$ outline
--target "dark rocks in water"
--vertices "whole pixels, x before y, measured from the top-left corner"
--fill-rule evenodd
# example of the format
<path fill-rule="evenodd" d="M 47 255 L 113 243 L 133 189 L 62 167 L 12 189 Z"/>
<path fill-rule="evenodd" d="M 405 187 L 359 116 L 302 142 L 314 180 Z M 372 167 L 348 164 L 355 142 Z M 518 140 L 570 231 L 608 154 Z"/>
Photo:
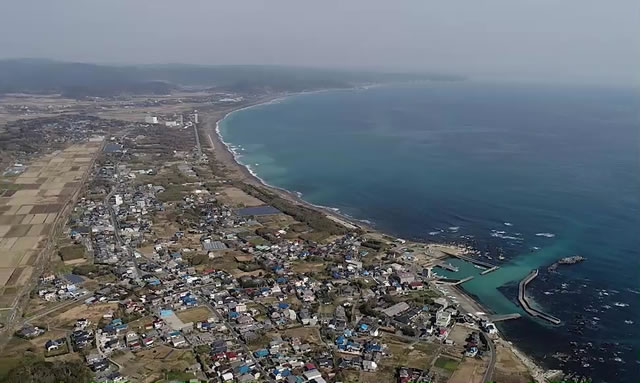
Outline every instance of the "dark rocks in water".
<path fill-rule="evenodd" d="M 570 360 L 570 356 L 564 353 L 558 352 L 557 352 L 552 355 L 553 358 L 557 359 L 562 362 L 566 362 Z"/>
<path fill-rule="evenodd" d="M 569 256 L 571 257 L 566 257 L 561 259 L 549 266 L 547 270 L 550 272 L 555 271 L 559 265 L 570 265 L 582 262 L 583 261 L 587 259 L 581 256 Z"/>
<path fill-rule="evenodd" d="M 573 264 L 581 262 L 587 259 L 581 256 L 572 256 L 570 257 L 566 257 L 561 259 L 556 263 L 563 264 Z"/>

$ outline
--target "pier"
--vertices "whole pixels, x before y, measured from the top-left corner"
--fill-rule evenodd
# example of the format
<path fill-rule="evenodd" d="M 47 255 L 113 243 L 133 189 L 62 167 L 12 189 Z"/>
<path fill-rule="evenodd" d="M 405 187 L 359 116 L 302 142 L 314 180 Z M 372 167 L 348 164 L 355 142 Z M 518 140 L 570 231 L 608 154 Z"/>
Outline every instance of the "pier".
<path fill-rule="evenodd" d="M 455 286 L 459 285 L 473 279 L 474 277 L 475 276 L 470 276 L 466 278 L 465 278 L 454 283 L 452 284 Z"/>
<path fill-rule="evenodd" d="M 487 274 L 493 271 L 494 271 L 499 268 L 499 266 L 495 266 L 493 267 L 488 269 L 481 272 L 480 274 L 483 275 Z"/>
<path fill-rule="evenodd" d="M 474 258 L 452 253 L 446 252 L 442 251 L 449 256 L 455 257 L 470 263 L 483 267 L 484 267 L 488 270 L 484 270 L 481 274 L 483 275 L 488 273 L 494 271 L 499 268 L 499 266 Z"/>
<path fill-rule="evenodd" d="M 470 276 L 460 280 L 442 277 L 438 278 L 436 281 L 440 283 L 449 285 L 454 286 L 456 286 L 468 281 L 474 278 L 474 276 Z"/>
<path fill-rule="evenodd" d="M 526 285 L 538 276 L 538 269 L 533 270 L 519 283 L 518 300 L 523 309 L 530 315 L 536 317 L 546 320 L 552 323 L 557 325 L 561 323 L 561 320 L 553 316 L 534 308 L 528 303 L 526 295 Z"/>
<path fill-rule="evenodd" d="M 459 270 L 458 268 L 448 263 L 440 262 L 442 263 L 437 264 L 436 266 L 448 271 L 454 272 L 458 272 Z"/>
<path fill-rule="evenodd" d="M 488 320 L 495 323 L 496 322 L 504 321 L 506 320 L 517 319 L 521 317 L 522 316 L 518 313 L 511 313 L 513 314 L 493 315 L 488 316 Z"/>

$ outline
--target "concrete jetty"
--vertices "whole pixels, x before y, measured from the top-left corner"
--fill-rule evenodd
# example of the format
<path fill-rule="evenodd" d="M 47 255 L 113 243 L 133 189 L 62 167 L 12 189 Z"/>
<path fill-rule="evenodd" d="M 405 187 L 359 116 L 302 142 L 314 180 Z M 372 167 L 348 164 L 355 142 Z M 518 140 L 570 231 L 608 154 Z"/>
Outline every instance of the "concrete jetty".
<path fill-rule="evenodd" d="M 456 279 L 444 278 L 445 277 L 439 278 L 437 279 L 437 283 L 438 282 L 449 285 L 456 286 L 473 279 L 474 277 L 475 276 L 470 276 L 460 280 Z"/>
<path fill-rule="evenodd" d="M 460 280 L 456 279 L 443 277 L 439 277 L 435 279 L 435 282 L 439 283 L 448 284 L 452 284 L 457 282 Z"/>
<path fill-rule="evenodd" d="M 483 267 L 484 267 L 488 270 L 484 270 L 481 274 L 483 275 L 493 271 L 499 268 L 499 266 L 471 257 L 468 257 L 463 255 L 446 252 L 443 252 L 449 256 L 455 257 L 470 263 Z"/>
<path fill-rule="evenodd" d="M 520 318 L 522 316 L 518 313 L 512 313 L 512 314 L 492 315 L 488 316 L 488 320 L 492 322 L 498 322 L 507 320 L 516 319 Z"/>
<path fill-rule="evenodd" d="M 466 282 L 473 279 L 474 277 L 475 276 L 470 276 L 468 277 L 467 277 L 454 283 L 453 285 L 456 286 Z"/>
<path fill-rule="evenodd" d="M 441 262 L 436 265 L 437 266 L 443 269 L 453 272 L 458 272 L 459 270 L 458 268 L 448 263 Z"/>
<path fill-rule="evenodd" d="M 518 298 L 519 302 L 522 307 L 529 315 L 543 319 L 557 325 L 561 323 L 561 320 L 555 317 L 532 307 L 529 303 L 526 296 L 526 285 L 538 276 L 538 269 L 536 269 L 531 271 L 519 284 Z"/>
<path fill-rule="evenodd" d="M 491 268 L 483 271 L 479 274 L 484 275 L 496 270 L 497 268 L 498 270 L 499 266 L 495 266 Z"/>

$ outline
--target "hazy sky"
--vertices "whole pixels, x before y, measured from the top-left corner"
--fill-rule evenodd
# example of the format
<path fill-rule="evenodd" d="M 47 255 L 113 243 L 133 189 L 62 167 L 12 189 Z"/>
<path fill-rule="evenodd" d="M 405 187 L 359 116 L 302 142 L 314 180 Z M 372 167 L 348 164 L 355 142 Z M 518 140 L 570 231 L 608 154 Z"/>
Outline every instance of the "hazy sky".
<path fill-rule="evenodd" d="M 38 57 L 87 62 L 130 63 L 274 64 L 328 67 L 341 67 L 412 71 L 438 71 L 463 74 L 574 81 L 629 83 L 640 83 L 640 0 L 296 0 L 38 0 L 0 0 L 0 58 Z"/>

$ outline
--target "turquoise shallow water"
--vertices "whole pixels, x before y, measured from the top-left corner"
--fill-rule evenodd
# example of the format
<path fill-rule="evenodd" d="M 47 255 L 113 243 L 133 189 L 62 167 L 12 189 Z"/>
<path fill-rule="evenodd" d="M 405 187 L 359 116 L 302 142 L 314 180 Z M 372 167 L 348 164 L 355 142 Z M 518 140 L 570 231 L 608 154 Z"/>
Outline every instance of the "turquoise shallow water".
<path fill-rule="evenodd" d="M 471 243 L 502 267 L 497 271 L 474 279 L 462 286 L 492 310 L 499 313 L 519 312 L 516 302 L 517 282 L 533 268 L 541 268 L 541 276 L 531 284 L 531 295 L 538 305 L 564 321 L 557 328 L 527 317 L 499 325 L 507 336 L 550 367 L 560 367 L 593 377 L 595 381 L 632 381 L 638 377 L 636 353 L 640 346 L 638 320 L 640 197 L 640 138 L 639 95 L 631 90 L 577 87 L 571 88 L 465 83 L 452 83 L 328 92 L 298 96 L 233 113 L 220 123 L 221 136 L 232 146 L 240 161 L 270 184 L 301 193 L 303 198 L 313 203 L 337 208 L 344 214 L 373 223 L 376 227 L 403 237 L 428 241 L 450 240 Z M 578 254 L 588 258 L 584 263 L 559 269 L 559 273 L 548 273 L 545 267 L 561 257 Z M 459 278 L 480 271 L 467 265 L 454 277 Z M 551 355 L 556 352 L 566 353 L 570 359 L 564 363 Z"/>

